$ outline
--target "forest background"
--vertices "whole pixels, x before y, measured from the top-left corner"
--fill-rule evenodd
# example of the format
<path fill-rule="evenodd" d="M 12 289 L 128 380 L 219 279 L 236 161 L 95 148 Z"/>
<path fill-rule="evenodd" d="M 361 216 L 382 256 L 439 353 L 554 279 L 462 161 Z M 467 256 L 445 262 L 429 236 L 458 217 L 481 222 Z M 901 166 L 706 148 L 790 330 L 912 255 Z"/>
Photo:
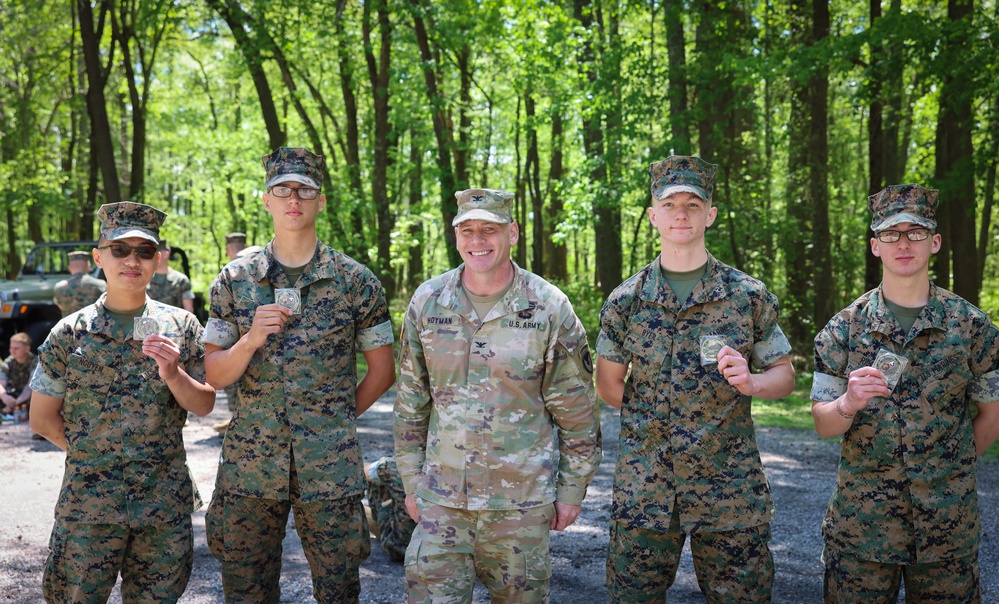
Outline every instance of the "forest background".
<path fill-rule="evenodd" d="M 999 304 L 994 205 L 999 139 L 999 8 L 994 0 L 844 1 L 540 0 L 0 0 L 0 267 L 12 279 L 34 242 L 95 237 L 95 210 L 103 203 L 131 199 L 169 211 L 163 235 L 189 252 L 196 291 L 205 291 L 225 261 L 224 233 L 243 230 L 254 245 L 268 242 L 272 224 L 260 201 L 264 179 L 260 157 L 278 146 L 306 146 L 325 156 L 327 208 L 319 223 L 320 238 L 374 269 L 398 313 L 418 283 L 461 262 L 453 246 L 454 191 L 473 186 L 515 191 L 515 217 L 523 227 L 514 260 L 563 287 L 594 338 L 598 311 L 608 292 L 658 254 L 658 237 L 644 216 L 649 199 L 648 164 L 672 154 L 696 154 L 721 166 L 714 197 L 720 216 L 706 237 L 712 254 L 766 282 L 782 301 L 782 324 L 805 363 L 811 363 L 811 339 L 830 316 L 880 281 L 880 265 L 869 251 L 867 197 L 887 184 L 918 183 L 940 190 L 943 247 L 931 262 L 934 280 L 997 316 Z"/>

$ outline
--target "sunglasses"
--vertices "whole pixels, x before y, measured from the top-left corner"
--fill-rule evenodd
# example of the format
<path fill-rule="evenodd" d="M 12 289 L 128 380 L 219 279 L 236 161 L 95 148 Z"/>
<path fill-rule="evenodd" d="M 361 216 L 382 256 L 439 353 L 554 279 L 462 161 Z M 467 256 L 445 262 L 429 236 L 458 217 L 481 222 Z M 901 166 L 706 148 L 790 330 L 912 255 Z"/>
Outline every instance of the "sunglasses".
<path fill-rule="evenodd" d="M 134 252 L 137 257 L 142 260 L 151 260 L 155 258 L 158 250 L 155 246 L 131 246 L 123 244 L 108 244 L 110 245 L 96 248 L 100 250 L 110 249 L 113 257 L 119 259 L 124 259 L 129 257 Z"/>

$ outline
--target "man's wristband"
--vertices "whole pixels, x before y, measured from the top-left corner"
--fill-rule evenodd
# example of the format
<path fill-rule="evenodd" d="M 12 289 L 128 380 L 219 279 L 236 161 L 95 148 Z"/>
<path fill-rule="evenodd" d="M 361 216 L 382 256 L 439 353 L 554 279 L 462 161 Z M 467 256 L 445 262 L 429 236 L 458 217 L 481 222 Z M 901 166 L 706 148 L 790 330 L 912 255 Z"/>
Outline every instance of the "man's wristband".
<path fill-rule="evenodd" d="M 848 414 L 843 411 L 841 405 L 842 403 L 842 399 L 837 399 L 835 405 L 837 413 L 844 418 L 849 419 L 853 419 L 856 414 Z"/>

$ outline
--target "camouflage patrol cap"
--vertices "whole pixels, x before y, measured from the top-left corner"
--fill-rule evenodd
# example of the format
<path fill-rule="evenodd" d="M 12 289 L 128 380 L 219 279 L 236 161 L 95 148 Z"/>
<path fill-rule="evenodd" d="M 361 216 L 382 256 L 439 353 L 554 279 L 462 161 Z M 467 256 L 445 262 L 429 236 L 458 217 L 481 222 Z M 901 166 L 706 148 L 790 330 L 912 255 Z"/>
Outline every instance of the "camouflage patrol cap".
<path fill-rule="evenodd" d="M 106 240 L 118 240 L 133 237 L 139 237 L 158 244 L 159 229 L 168 214 L 150 206 L 134 202 L 126 201 L 102 205 L 99 209 L 97 219 L 101 220 L 100 235 Z"/>
<path fill-rule="evenodd" d="M 245 233 L 237 232 L 233 232 L 225 235 L 225 240 L 227 244 L 236 243 L 245 243 L 247 237 Z"/>
<path fill-rule="evenodd" d="M 454 193 L 458 203 L 458 212 L 451 225 L 456 227 L 459 223 L 469 220 L 481 220 L 494 223 L 505 224 L 512 222 L 511 201 L 514 197 L 513 193 L 501 190 L 485 189 L 467 189 Z"/>
<path fill-rule="evenodd" d="M 937 229 L 936 214 L 939 191 L 925 188 L 917 184 L 906 184 L 904 185 L 889 185 L 876 194 L 869 196 L 868 203 L 869 210 L 873 213 L 871 227 L 874 232 L 879 232 L 901 223 L 910 222 L 929 229 Z"/>
<path fill-rule="evenodd" d="M 654 200 L 661 200 L 679 192 L 688 192 L 694 194 L 707 203 L 711 203 L 714 184 L 714 179 L 718 166 L 707 162 L 696 156 L 671 156 L 664 160 L 650 164 L 649 172 L 651 179 L 651 193 Z"/>
<path fill-rule="evenodd" d="M 91 257 L 91 252 L 85 251 L 70 251 L 67 255 L 70 262 L 75 261 L 84 260 L 89 261 Z"/>
<path fill-rule="evenodd" d="M 321 183 L 323 179 L 324 157 L 313 153 L 308 148 L 296 148 L 282 147 L 267 155 L 263 156 L 262 161 L 266 169 L 266 187 L 269 188 L 285 182 L 297 182 L 312 188 L 321 189 Z"/>

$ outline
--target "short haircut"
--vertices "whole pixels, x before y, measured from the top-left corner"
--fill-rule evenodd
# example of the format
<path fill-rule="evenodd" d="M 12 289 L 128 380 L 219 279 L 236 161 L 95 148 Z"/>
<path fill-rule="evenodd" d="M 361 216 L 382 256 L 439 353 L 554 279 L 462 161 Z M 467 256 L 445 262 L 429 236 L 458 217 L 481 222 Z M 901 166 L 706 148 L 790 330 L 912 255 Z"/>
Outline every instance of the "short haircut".
<path fill-rule="evenodd" d="M 23 343 L 30 348 L 32 342 L 31 338 L 28 334 L 23 332 L 20 332 L 15 334 L 10 338 L 10 342 L 19 342 Z"/>

